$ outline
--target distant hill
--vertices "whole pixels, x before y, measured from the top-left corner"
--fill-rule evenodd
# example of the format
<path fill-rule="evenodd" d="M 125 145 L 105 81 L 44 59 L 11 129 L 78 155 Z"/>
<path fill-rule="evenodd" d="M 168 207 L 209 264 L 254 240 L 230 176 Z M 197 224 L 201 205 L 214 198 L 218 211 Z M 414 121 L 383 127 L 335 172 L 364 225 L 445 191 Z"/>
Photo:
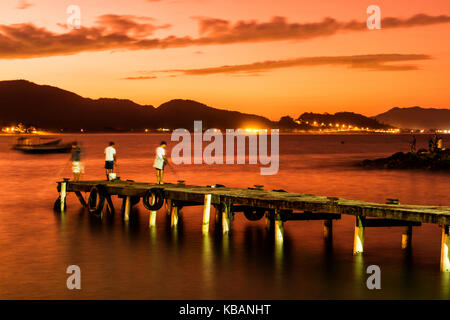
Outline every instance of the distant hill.
<path fill-rule="evenodd" d="M 158 109 L 150 105 L 139 105 L 129 100 L 111 99 L 103 98 L 95 100 L 82 97 L 74 93 L 54 87 L 45 85 L 38 85 L 25 80 L 15 80 L 13 81 L 0 81 L 0 122 L 1 126 L 16 124 L 20 122 L 26 125 L 31 125 L 44 129 L 62 129 L 66 131 L 78 131 L 82 128 L 88 131 L 122 131 L 163 128 L 175 129 L 180 128 L 192 129 L 194 120 L 202 120 L 204 129 L 211 128 L 238 128 L 248 126 L 271 128 L 277 126 L 277 122 L 271 121 L 265 117 L 213 108 L 191 100 L 173 100 L 163 104 Z"/>
<path fill-rule="evenodd" d="M 262 128 L 267 128 L 276 127 L 276 122 L 271 121 L 265 117 L 237 112 L 218 109 L 210 107 L 196 101 L 176 99 L 162 104 L 155 111 L 155 118 L 158 119 L 158 127 L 171 128 L 180 128 L 193 129 L 194 120 L 202 120 L 203 129 L 214 128 L 229 129 L 251 127 Z"/>
<path fill-rule="evenodd" d="M 353 127 L 375 129 L 386 129 L 391 128 L 391 126 L 378 122 L 376 119 L 370 118 L 363 115 L 351 112 L 340 112 L 333 114 L 323 113 L 325 114 L 313 113 L 304 113 L 296 119 L 301 123 L 306 123 L 311 124 L 315 122 L 319 126 L 332 127 L 336 127 L 336 123 L 341 126 L 344 124 L 347 126 L 351 125 Z"/>
<path fill-rule="evenodd" d="M 386 123 L 398 127 L 412 129 L 450 129 L 450 109 L 445 109 L 423 108 L 416 106 L 415 107 L 405 108 L 393 108 L 386 112 L 373 117 L 381 122 Z"/>
<path fill-rule="evenodd" d="M 125 130 L 132 126 L 145 127 L 152 118 L 156 109 L 152 106 L 141 106 L 128 100 L 110 99 L 102 99 L 94 100 L 82 97 L 74 93 L 50 86 L 36 84 L 23 80 L 16 81 L 0 81 L 0 120 L 3 125 L 20 122 L 29 125 L 33 125 L 40 128 L 51 129 L 79 130 L 82 128 L 90 130 L 101 129 L 110 129 Z"/>

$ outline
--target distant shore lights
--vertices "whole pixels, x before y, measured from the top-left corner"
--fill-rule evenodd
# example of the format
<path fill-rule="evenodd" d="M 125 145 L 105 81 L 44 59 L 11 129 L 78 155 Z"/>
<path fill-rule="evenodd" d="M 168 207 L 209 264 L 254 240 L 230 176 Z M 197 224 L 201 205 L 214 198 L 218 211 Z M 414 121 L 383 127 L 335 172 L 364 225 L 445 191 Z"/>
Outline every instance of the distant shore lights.
<path fill-rule="evenodd" d="M 237 164 L 245 164 L 247 159 L 249 164 L 258 164 L 258 159 L 260 164 L 267 166 L 260 168 L 260 175 L 275 175 L 279 169 L 279 129 L 270 129 L 270 156 L 268 153 L 268 129 L 255 129 L 251 128 L 243 129 L 226 129 L 225 139 L 226 145 L 226 153 L 224 158 L 224 144 L 222 131 L 218 129 L 208 129 L 203 134 L 202 121 L 194 121 L 194 132 L 193 139 L 194 157 L 192 162 L 192 146 L 191 133 L 187 130 L 182 128 L 174 130 L 171 137 L 171 141 L 179 141 L 179 143 L 173 147 L 171 154 L 172 162 L 177 165 L 182 164 L 235 164 L 235 158 Z M 203 150 L 203 141 L 207 142 L 212 141 Z M 247 146 L 246 141 L 248 138 L 248 158 L 246 155 Z M 237 155 L 235 156 L 235 150 L 237 150 Z"/>

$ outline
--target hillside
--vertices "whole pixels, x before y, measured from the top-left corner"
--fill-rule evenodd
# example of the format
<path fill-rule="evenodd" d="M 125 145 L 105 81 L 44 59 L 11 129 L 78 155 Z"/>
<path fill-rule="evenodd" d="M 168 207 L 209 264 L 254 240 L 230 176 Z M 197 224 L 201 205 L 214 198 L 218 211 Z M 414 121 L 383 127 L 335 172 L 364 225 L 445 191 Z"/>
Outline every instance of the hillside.
<path fill-rule="evenodd" d="M 450 129 L 450 109 L 445 109 L 423 108 L 416 106 L 417 107 L 405 108 L 393 108 L 386 112 L 373 117 L 381 122 L 386 123 L 398 127 L 413 129 Z"/>
<path fill-rule="evenodd" d="M 344 124 L 347 128 L 349 126 L 361 128 L 378 129 L 387 129 L 391 127 L 381 123 L 374 119 L 356 113 L 350 112 L 339 112 L 334 114 L 323 113 L 325 114 L 311 113 L 303 113 L 297 120 L 301 123 L 305 123 L 312 124 L 316 123 L 316 126 L 331 127 L 337 128 L 337 126 L 342 127 Z"/>
<path fill-rule="evenodd" d="M 74 93 L 54 87 L 45 85 L 39 85 L 23 80 L 0 81 L 0 122 L 2 126 L 22 123 L 44 129 L 55 129 L 67 131 L 78 131 L 82 128 L 88 131 L 119 131 L 140 130 L 146 128 L 154 129 L 163 127 L 171 129 L 182 128 L 192 129 L 194 120 L 202 120 L 204 128 L 236 128 L 245 126 L 268 127 L 276 127 L 276 123 L 264 117 L 232 111 L 216 109 L 191 100 L 173 100 L 163 104 L 157 108 L 149 105 L 139 105 L 129 100 L 111 99 L 103 98 L 95 100 L 82 97 Z"/>

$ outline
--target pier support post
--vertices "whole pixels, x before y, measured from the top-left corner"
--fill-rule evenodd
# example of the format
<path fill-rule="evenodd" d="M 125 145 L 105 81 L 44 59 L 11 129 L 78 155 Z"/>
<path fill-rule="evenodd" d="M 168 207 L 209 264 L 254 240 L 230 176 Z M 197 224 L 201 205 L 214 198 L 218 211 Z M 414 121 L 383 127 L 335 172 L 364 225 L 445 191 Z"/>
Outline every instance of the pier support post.
<path fill-rule="evenodd" d="M 124 212 L 124 219 L 125 221 L 129 221 L 129 217 L 131 209 L 131 197 L 129 196 L 126 197 Z"/>
<path fill-rule="evenodd" d="M 449 250 L 450 246 L 450 238 L 449 229 L 450 227 L 447 225 L 443 225 L 442 228 L 441 250 L 440 268 L 442 272 L 450 272 L 450 254 Z"/>
<path fill-rule="evenodd" d="M 175 204 L 174 206 L 172 202 L 171 209 L 171 228 L 175 228 L 178 224 L 178 215 L 179 209 Z"/>
<path fill-rule="evenodd" d="M 216 226 L 221 224 L 221 211 L 220 206 L 216 205 L 214 205 L 215 211 L 215 224 Z"/>
<path fill-rule="evenodd" d="M 411 249 L 412 241 L 412 226 L 405 226 L 402 233 L 401 245 L 402 249 L 408 250 Z"/>
<path fill-rule="evenodd" d="M 365 218 L 361 216 L 356 216 L 356 222 L 355 226 L 354 239 L 353 254 L 356 255 L 361 254 L 363 253 L 364 241 L 364 222 Z"/>
<path fill-rule="evenodd" d="M 328 243 L 332 241 L 333 220 L 324 220 L 324 240 Z"/>
<path fill-rule="evenodd" d="M 80 202 L 83 207 L 87 207 L 87 204 L 83 196 L 80 191 L 75 191 L 75 193 Z"/>
<path fill-rule="evenodd" d="M 110 195 L 108 194 L 104 197 L 106 197 L 106 202 L 107 206 L 105 207 L 109 208 L 109 211 L 112 215 L 115 211 L 115 209 Z"/>
<path fill-rule="evenodd" d="M 203 234 L 207 234 L 209 231 L 210 218 L 211 204 L 211 194 L 206 194 L 205 197 L 204 201 L 203 218 L 202 232 Z"/>
<path fill-rule="evenodd" d="M 167 209 L 166 213 L 168 216 L 172 214 L 172 200 L 170 199 L 166 199 L 166 209 Z"/>
<path fill-rule="evenodd" d="M 265 223 L 266 229 L 270 232 L 274 230 L 274 219 L 273 214 L 269 213 L 271 212 L 266 212 L 265 217 Z"/>
<path fill-rule="evenodd" d="M 226 234 L 230 232 L 231 222 L 230 215 L 231 217 L 231 205 L 229 204 L 224 204 L 222 208 L 222 228 L 223 234 Z"/>
<path fill-rule="evenodd" d="M 152 228 L 156 226 L 156 217 L 157 211 L 152 211 L 150 212 L 149 223 L 149 227 Z"/>
<path fill-rule="evenodd" d="M 284 231 L 284 227 L 283 222 L 281 218 L 281 216 L 278 210 L 276 210 L 275 215 L 274 228 L 275 226 L 275 242 L 278 243 L 282 243 L 283 241 Z"/>
<path fill-rule="evenodd" d="M 63 212 L 64 212 L 66 197 L 66 189 L 67 183 L 66 179 L 63 180 L 65 181 L 61 183 L 60 200 L 60 211 Z"/>

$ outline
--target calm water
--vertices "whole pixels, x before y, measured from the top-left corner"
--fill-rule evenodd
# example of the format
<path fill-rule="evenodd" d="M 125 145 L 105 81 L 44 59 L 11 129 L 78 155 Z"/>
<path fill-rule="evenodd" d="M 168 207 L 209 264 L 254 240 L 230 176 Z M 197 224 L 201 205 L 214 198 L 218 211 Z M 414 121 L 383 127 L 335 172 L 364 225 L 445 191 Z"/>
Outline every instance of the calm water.
<path fill-rule="evenodd" d="M 402 298 L 408 299 L 425 298 L 450 299 L 450 277 L 439 272 L 440 244 L 440 230 L 438 226 L 425 224 L 419 228 L 414 228 L 412 255 L 408 255 L 400 249 L 401 228 L 375 228 L 366 230 L 365 255 L 356 258 L 352 255 L 354 216 L 344 216 L 334 226 L 333 249 L 327 249 L 323 241 L 322 222 L 289 222 L 285 224 L 285 241 L 282 248 L 275 247 L 272 238 L 267 235 L 263 221 L 250 222 L 236 213 L 231 236 L 223 238 L 213 225 L 208 238 L 201 235 L 202 207 L 183 208 L 178 230 L 171 232 L 168 219 L 163 211 L 158 212 L 156 230 L 148 230 L 149 213 L 140 203 L 132 214 L 129 225 L 122 222 L 120 212 L 102 221 L 83 212 L 75 195 L 69 195 L 67 214 L 55 214 L 51 209 L 57 196 L 56 181 L 63 176 L 71 177 L 69 165 L 58 175 L 67 161 L 68 155 L 27 155 L 7 149 L 13 138 L 1 136 L 0 141 L 0 299 L 317 299 L 360 298 L 379 299 Z M 397 151 L 407 151 L 409 137 L 401 135 L 286 135 L 280 137 L 280 172 L 274 176 L 260 176 L 259 165 L 181 166 L 166 170 L 166 182 L 182 179 L 190 184 L 207 185 L 219 183 L 232 187 L 247 187 L 262 183 L 266 188 L 382 202 L 387 198 L 399 198 L 403 203 L 433 205 L 450 205 L 449 186 L 450 174 L 414 171 L 365 170 L 352 166 L 355 161 L 389 155 Z M 109 140 L 116 141 L 118 155 L 118 172 L 122 180 L 155 181 L 152 165 L 154 149 L 162 139 L 170 141 L 169 135 L 97 135 L 62 136 L 67 142 L 76 139 L 82 143 L 86 168 L 85 179 L 104 179 L 103 150 Z M 366 267 L 372 264 L 380 265 L 382 274 L 382 290 L 369 291 L 366 287 Z M 82 290 L 69 291 L 66 287 L 66 267 L 73 264 L 81 266 Z M 427 146 L 427 136 L 418 136 L 418 147 Z M 445 136 L 444 143 L 450 145 L 450 136 Z M 121 206 L 117 199 L 116 208 Z"/>

